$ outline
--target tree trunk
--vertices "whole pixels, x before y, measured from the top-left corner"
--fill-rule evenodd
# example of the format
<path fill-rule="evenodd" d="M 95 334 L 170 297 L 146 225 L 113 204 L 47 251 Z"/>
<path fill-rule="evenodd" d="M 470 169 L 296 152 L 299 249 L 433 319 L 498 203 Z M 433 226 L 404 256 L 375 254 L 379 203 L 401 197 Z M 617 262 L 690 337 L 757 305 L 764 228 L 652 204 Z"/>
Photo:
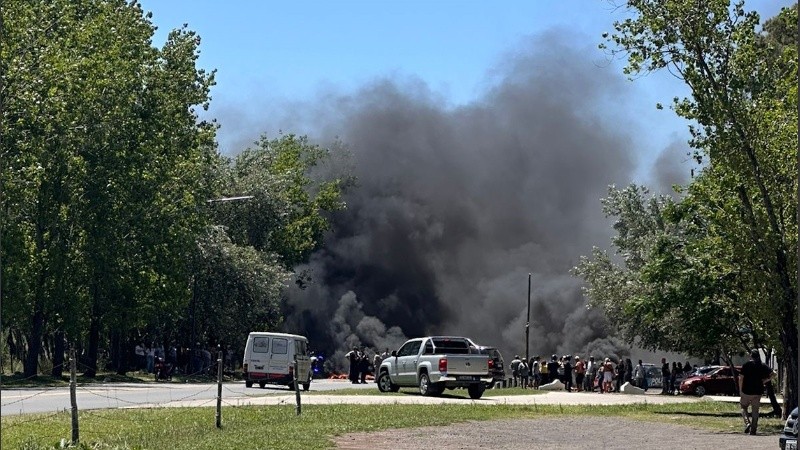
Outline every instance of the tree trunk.
<path fill-rule="evenodd" d="M 63 331 L 56 331 L 54 338 L 54 344 L 53 367 L 50 375 L 54 378 L 61 379 L 63 372 L 64 356 L 66 348 L 65 343 L 65 335 Z"/>
<path fill-rule="evenodd" d="M 42 344 L 42 337 L 44 325 L 44 315 L 42 302 L 37 300 L 34 313 L 32 318 L 31 331 L 27 338 L 28 342 L 28 352 L 25 359 L 24 368 L 24 378 L 32 377 L 38 374 L 38 362 Z"/>
<path fill-rule="evenodd" d="M 97 294 L 95 292 L 95 298 L 93 302 L 92 313 L 90 324 L 88 346 L 86 356 L 86 369 L 83 374 L 85 377 L 94 378 L 97 373 L 97 362 L 99 342 L 100 323 L 99 310 L 99 301 L 96 297 Z"/>
<path fill-rule="evenodd" d="M 794 320 L 793 314 L 790 313 L 785 315 L 781 337 L 782 344 L 784 348 L 784 361 L 786 365 L 786 378 L 785 382 L 787 387 L 784 399 L 784 406 L 783 413 L 784 417 L 791 413 L 794 408 L 798 406 L 798 343 L 797 328 Z"/>
<path fill-rule="evenodd" d="M 119 331 L 114 331 L 111 338 L 112 354 L 113 366 L 117 374 L 121 375 L 125 375 L 127 371 L 126 356 L 124 349 L 124 341 L 121 337 Z"/>

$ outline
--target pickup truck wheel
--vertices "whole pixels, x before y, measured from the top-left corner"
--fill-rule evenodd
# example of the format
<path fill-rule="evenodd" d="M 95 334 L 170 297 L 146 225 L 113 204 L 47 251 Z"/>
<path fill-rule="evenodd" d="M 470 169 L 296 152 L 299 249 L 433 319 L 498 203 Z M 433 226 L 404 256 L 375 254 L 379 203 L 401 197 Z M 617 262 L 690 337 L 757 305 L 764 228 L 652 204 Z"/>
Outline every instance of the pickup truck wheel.
<path fill-rule="evenodd" d="M 378 382 L 378 387 L 381 392 L 397 392 L 400 387 L 392 383 L 388 372 L 384 371 L 379 375 Z"/>
<path fill-rule="evenodd" d="M 468 394 L 471 399 L 480 399 L 483 394 L 485 390 L 485 385 L 482 383 L 478 383 L 476 384 L 472 384 L 468 386 Z"/>
<path fill-rule="evenodd" d="M 430 381 L 428 374 L 423 372 L 419 376 L 419 380 L 418 385 L 420 394 L 424 396 L 430 396 L 435 395 L 436 389 Z"/>

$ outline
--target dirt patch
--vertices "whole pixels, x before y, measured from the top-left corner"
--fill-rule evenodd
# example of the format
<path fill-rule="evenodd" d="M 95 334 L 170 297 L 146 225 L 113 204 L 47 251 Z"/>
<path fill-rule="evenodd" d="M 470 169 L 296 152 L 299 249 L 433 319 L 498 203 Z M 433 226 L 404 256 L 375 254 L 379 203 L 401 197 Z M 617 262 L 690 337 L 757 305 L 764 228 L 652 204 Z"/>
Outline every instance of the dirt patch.
<path fill-rule="evenodd" d="M 471 422 L 441 426 L 388 430 L 379 432 L 347 434 L 334 439 L 336 448 L 350 450 L 373 450 L 377 448 L 389 448 L 399 450 L 416 450 L 426 448 L 434 448 L 438 450 L 474 449 L 508 450 L 513 449 L 584 449 L 599 450 L 616 449 L 623 450 L 653 448 L 700 449 L 767 449 L 774 450 L 778 448 L 778 436 L 774 434 L 753 436 L 737 433 L 712 432 L 675 424 L 642 422 L 614 417 L 553 417 L 540 419 L 508 420 Z M 436 414 L 433 407 L 430 414 Z"/>

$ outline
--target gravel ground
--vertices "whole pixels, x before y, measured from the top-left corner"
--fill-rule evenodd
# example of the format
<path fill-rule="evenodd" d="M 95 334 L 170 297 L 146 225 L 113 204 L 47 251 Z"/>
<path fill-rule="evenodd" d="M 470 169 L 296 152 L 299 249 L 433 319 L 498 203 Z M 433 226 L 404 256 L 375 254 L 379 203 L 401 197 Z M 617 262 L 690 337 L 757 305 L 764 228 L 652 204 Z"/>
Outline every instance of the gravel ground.
<path fill-rule="evenodd" d="M 617 418 L 580 417 L 576 418 L 565 417 L 534 420 L 508 420 L 471 422 L 442 426 L 389 430 L 370 433 L 354 433 L 341 436 L 335 439 L 336 449 L 361 450 L 381 448 L 400 450 L 434 449 L 438 450 L 481 449 L 503 450 L 512 449 L 588 449 L 597 450 L 616 449 L 620 450 L 670 448 L 683 450 L 698 449 L 767 449 L 778 450 L 778 436 L 774 434 L 753 436 L 737 433 L 712 432 L 674 424 L 642 422 Z"/>

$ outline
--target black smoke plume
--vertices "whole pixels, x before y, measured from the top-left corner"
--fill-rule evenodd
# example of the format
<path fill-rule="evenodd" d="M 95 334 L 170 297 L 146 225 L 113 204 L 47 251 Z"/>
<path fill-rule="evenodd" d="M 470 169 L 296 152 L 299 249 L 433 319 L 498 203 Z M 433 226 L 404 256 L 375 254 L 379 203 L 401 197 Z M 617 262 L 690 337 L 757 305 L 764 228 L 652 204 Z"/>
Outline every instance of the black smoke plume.
<path fill-rule="evenodd" d="M 581 281 L 568 273 L 582 254 L 588 254 L 593 245 L 606 246 L 612 233 L 598 203 L 610 184 L 628 184 L 634 165 L 632 136 L 639 132 L 635 119 L 626 112 L 635 88 L 612 67 L 597 63 L 598 53 L 568 45 L 559 34 L 553 33 L 530 39 L 493 71 L 488 88 L 476 102 L 453 108 L 420 81 L 394 78 L 375 81 L 350 95 L 326 95 L 312 115 L 323 141 L 338 136 L 349 148 L 358 185 L 347 194 L 347 209 L 333 217 L 334 227 L 324 246 L 303 269 L 312 279 L 306 289 L 291 288 L 287 295 L 287 330 L 309 334 L 313 347 L 334 357 L 336 369 L 343 370 L 342 353 L 353 346 L 396 349 L 405 338 L 431 334 L 465 335 L 482 344 L 499 347 L 509 361 L 514 354 L 524 355 L 528 273 L 532 274 L 530 329 L 530 354 L 583 354 L 588 350 L 621 353 L 619 341 L 608 338 L 605 317 L 587 309 L 580 290 Z"/>

